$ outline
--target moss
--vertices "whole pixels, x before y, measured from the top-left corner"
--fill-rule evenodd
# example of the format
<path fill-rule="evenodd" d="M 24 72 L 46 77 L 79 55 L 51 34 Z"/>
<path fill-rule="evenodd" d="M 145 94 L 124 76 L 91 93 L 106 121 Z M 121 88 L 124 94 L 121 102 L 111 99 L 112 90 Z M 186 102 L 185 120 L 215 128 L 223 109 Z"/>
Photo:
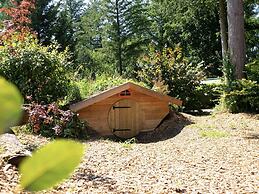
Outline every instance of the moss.
<path fill-rule="evenodd" d="M 210 138 L 219 138 L 228 137 L 230 134 L 228 132 L 219 130 L 201 130 L 200 129 L 199 134 L 201 137 Z"/>

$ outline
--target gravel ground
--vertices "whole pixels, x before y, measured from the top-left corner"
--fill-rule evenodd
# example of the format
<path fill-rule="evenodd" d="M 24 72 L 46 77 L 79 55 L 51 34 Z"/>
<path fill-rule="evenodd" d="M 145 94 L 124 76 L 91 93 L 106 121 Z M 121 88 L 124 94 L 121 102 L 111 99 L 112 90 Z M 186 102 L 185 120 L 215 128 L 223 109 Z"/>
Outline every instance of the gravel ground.
<path fill-rule="evenodd" d="M 152 134 L 142 134 L 137 138 L 136 143 L 130 144 L 124 143 L 110 139 L 96 138 L 85 142 L 88 146 L 87 152 L 83 161 L 71 178 L 51 191 L 53 193 L 165 193 L 259 193 L 259 115 L 237 114 L 217 114 L 219 115 L 201 116 L 196 116 L 184 115 L 187 119 L 182 116 L 174 116 L 167 120 Z M 18 192 L 17 186 L 19 178 L 15 168 L 1 161 L 0 174 L 0 189 L 1 193 L 14 193 Z M 226 131 L 229 135 L 223 138 L 205 138 L 198 135 L 201 129 L 209 130 L 213 129 Z M 36 147 L 34 145 L 45 143 L 45 139 L 34 137 L 34 141 L 31 141 L 32 136 L 20 135 L 19 138 L 24 145 Z"/>

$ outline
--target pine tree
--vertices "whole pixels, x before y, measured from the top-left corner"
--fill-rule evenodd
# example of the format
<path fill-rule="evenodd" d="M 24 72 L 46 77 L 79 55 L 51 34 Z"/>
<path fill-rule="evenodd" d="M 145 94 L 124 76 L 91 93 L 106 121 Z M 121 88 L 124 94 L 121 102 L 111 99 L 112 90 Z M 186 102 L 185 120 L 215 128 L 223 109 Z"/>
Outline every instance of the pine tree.
<path fill-rule="evenodd" d="M 57 19 L 57 23 L 54 35 L 57 41 L 61 46 L 61 50 L 64 50 L 67 46 L 73 53 L 75 50 L 76 40 L 76 36 L 75 34 L 78 29 L 78 22 L 79 22 L 84 10 L 85 5 L 83 0 L 60 0 L 59 9 L 59 13 Z"/>
<path fill-rule="evenodd" d="M 110 47 L 114 50 L 114 54 L 119 74 L 121 75 L 126 68 L 130 66 L 130 60 L 139 54 L 139 49 L 141 44 L 143 44 L 145 37 L 145 32 L 147 25 L 147 18 L 144 16 L 146 15 L 145 4 L 143 1 L 119 0 L 106 0 L 105 2 L 106 18 L 103 20 L 107 21 L 106 25 L 107 33 L 106 41 L 108 41 Z"/>
<path fill-rule="evenodd" d="M 101 55 L 101 51 L 103 47 L 102 38 L 103 40 L 103 29 L 104 27 L 102 19 L 103 19 L 103 11 L 101 8 L 102 1 L 98 0 L 93 0 L 88 4 L 86 9 L 79 23 L 79 27 L 77 32 L 76 33 L 76 37 L 77 41 L 76 46 L 76 61 L 79 65 L 83 65 L 82 67 L 83 69 L 87 68 L 91 71 L 96 71 L 101 69 L 100 67 L 101 63 L 105 63 L 106 62 L 97 61 L 95 58 L 96 51 L 100 53 L 99 56 Z"/>
<path fill-rule="evenodd" d="M 218 65 L 220 61 L 218 54 L 221 48 L 219 39 L 217 35 L 219 31 L 218 13 L 217 2 L 213 0 L 166 0 L 151 0 L 149 8 L 149 18 L 151 23 L 150 28 L 150 38 L 156 49 L 160 51 L 167 47 L 174 47 L 178 42 L 183 49 L 184 54 L 190 58 L 194 62 L 198 63 L 204 60 L 204 64 L 208 73 L 220 74 L 216 65 Z"/>
<path fill-rule="evenodd" d="M 40 43 L 45 44 L 43 45 L 48 45 L 55 39 L 54 35 L 57 23 L 57 18 L 59 10 L 58 11 L 59 4 L 55 4 L 54 5 L 53 0 L 36 0 L 35 9 L 32 14 L 31 17 L 32 22 L 31 25 L 32 29 L 37 33 L 37 37 Z"/>

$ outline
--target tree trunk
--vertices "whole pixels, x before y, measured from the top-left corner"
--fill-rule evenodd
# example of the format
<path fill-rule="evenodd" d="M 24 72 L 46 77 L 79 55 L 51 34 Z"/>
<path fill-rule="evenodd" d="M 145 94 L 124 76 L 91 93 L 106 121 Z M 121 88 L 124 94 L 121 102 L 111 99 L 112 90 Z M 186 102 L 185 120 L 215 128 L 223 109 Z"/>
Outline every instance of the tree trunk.
<path fill-rule="evenodd" d="M 234 65 L 235 69 L 235 78 L 238 79 L 242 79 L 244 76 L 243 72 L 245 60 L 245 45 L 244 24 L 244 17 L 243 0 L 227 0 L 228 23 L 228 39 L 230 58 L 232 64 Z"/>
<path fill-rule="evenodd" d="M 122 75 L 122 48 L 121 37 L 120 22 L 120 17 L 119 13 L 120 15 L 118 0 L 116 0 L 116 15 L 117 31 L 117 55 L 118 59 L 117 57 L 118 62 L 119 74 Z"/>
<path fill-rule="evenodd" d="M 226 57 L 228 49 L 227 30 L 227 21 L 226 4 L 225 0 L 219 0 L 219 18 L 221 38 L 222 52 L 222 59 L 223 61 Z"/>

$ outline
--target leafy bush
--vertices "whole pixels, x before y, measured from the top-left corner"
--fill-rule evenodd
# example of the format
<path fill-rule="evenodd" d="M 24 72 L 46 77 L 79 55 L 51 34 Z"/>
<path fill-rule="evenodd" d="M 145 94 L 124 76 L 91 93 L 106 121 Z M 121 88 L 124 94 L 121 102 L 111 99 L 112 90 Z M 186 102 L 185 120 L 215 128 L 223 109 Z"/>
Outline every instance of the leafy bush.
<path fill-rule="evenodd" d="M 221 95 L 223 91 L 223 85 L 221 84 L 202 84 L 196 87 L 196 89 L 195 94 L 196 92 L 196 96 L 199 100 L 197 101 L 198 105 L 201 109 L 206 109 L 215 107 L 218 103 Z"/>
<path fill-rule="evenodd" d="M 248 74 L 248 77 L 253 80 L 245 80 L 247 79 L 240 80 L 236 80 L 234 74 L 234 66 L 230 63 L 229 58 L 226 58 L 223 62 L 223 70 L 225 81 L 225 85 L 223 86 L 222 95 L 221 94 L 219 105 L 215 108 L 221 111 L 225 111 L 237 113 L 238 112 L 242 112 L 246 111 L 251 112 L 258 112 L 259 110 L 259 83 L 255 81 L 257 81 L 259 73 L 256 64 L 251 64 L 246 66 Z"/>
<path fill-rule="evenodd" d="M 259 84 L 258 84 L 254 81 L 248 80 L 242 79 L 244 80 L 238 80 L 232 83 L 232 84 L 231 88 L 227 87 L 223 90 L 227 91 L 223 93 L 220 100 L 220 107 L 219 107 L 222 111 L 226 110 L 230 112 L 245 112 L 243 111 L 254 112 L 252 111 L 258 112 L 259 110 Z"/>
<path fill-rule="evenodd" d="M 68 104 L 79 101 L 99 92 L 101 92 L 116 86 L 123 84 L 127 82 L 131 82 L 147 87 L 144 83 L 140 82 L 137 82 L 131 79 L 126 79 L 116 75 L 112 76 L 104 74 L 98 76 L 94 79 L 88 78 L 83 79 L 74 81 L 70 84 L 69 90 L 69 95 L 66 96 L 65 101 L 60 104 Z"/>
<path fill-rule="evenodd" d="M 257 60 L 256 58 L 253 62 L 246 65 L 247 78 L 253 81 L 256 81 L 259 85 L 259 57 Z"/>
<path fill-rule="evenodd" d="M 0 58 L 1 62 L 0 67 L 0 75 L 3 76 L 16 85 L 20 90 L 23 96 L 31 96 L 34 101 L 39 102 L 49 103 L 54 101 L 67 95 L 67 91 L 69 82 L 68 78 L 66 76 L 66 67 L 69 66 L 68 55 L 67 51 L 63 52 L 58 52 L 58 45 L 44 46 L 40 45 L 34 37 L 29 35 L 22 40 L 21 41 L 17 34 L 15 34 L 9 39 L 4 41 L 0 49 Z"/>
<path fill-rule="evenodd" d="M 155 50 L 151 46 L 149 52 L 142 56 L 139 60 L 138 69 L 139 67 L 138 75 L 141 81 L 142 81 L 152 88 L 157 82 L 162 82 L 163 84 L 168 86 L 169 95 L 182 99 L 184 101 L 184 105 L 186 109 L 199 109 L 197 101 L 199 100 L 196 96 L 196 92 L 195 88 L 200 85 L 200 81 L 201 81 L 203 77 L 203 73 L 201 69 L 201 64 L 193 64 L 188 61 L 182 54 L 182 50 L 178 45 L 174 49 L 170 48 L 166 48 L 161 52 Z"/>
<path fill-rule="evenodd" d="M 73 80 L 69 85 L 67 95 L 63 100 L 58 103 L 63 106 L 68 106 L 70 104 L 78 102 L 82 100 L 81 92 L 77 82 L 73 82 Z"/>
<path fill-rule="evenodd" d="M 54 103 L 46 105 L 42 105 L 34 103 L 32 103 L 26 108 L 29 114 L 29 126 L 33 132 L 37 134 L 41 134 L 43 136 L 50 137 L 54 137 L 77 138 L 83 138 L 87 135 L 86 134 L 85 124 L 81 122 L 78 118 L 76 114 L 69 110 L 65 111 L 58 108 L 58 106 Z"/>

